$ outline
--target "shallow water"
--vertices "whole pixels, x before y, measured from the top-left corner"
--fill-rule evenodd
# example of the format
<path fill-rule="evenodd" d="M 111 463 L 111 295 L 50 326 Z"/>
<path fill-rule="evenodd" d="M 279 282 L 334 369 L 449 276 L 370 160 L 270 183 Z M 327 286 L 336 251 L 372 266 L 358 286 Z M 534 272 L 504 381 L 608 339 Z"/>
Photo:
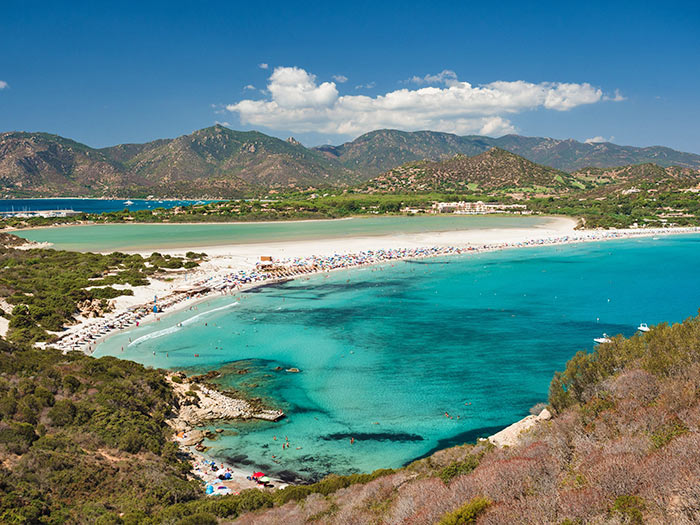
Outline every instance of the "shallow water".
<path fill-rule="evenodd" d="M 134 251 L 156 249 L 286 241 L 401 234 L 496 228 L 522 228 L 543 227 L 552 220 L 545 217 L 487 216 L 448 216 L 417 216 L 363 217 L 341 220 L 251 223 L 190 224 L 113 224 L 34 229 L 15 232 L 15 234 L 32 241 L 53 243 L 56 248 L 83 251 Z"/>
<path fill-rule="evenodd" d="M 578 349 L 592 349 L 592 339 L 603 333 L 632 335 L 640 322 L 678 321 L 695 314 L 700 304 L 700 236 L 694 235 L 523 249 L 399 263 L 316 276 L 201 303 L 196 311 L 184 311 L 111 338 L 98 347 L 95 356 L 110 354 L 158 367 L 185 368 L 196 371 L 224 368 L 222 383 L 232 387 L 251 388 L 285 410 L 289 417 L 278 423 L 231 423 L 221 439 L 209 443 L 212 455 L 241 466 L 312 479 L 331 472 L 344 473 L 397 466 L 441 448 L 487 435 L 526 415 L 533 404 L 545 400 L 550 379 Z M 276 366 L 301 368 L 299 374 L 275 371 Z M 281 449 L 286 435 L 292 447 Z"/>

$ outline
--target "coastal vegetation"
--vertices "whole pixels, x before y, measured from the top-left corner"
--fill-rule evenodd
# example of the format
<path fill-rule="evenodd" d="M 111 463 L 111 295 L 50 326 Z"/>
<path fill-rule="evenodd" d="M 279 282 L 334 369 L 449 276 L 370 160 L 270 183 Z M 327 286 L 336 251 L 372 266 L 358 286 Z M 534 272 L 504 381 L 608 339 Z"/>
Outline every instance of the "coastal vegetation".
<path fill-rule="evenodd" d="M 370 216 L 433 213 L 433 204 L 440 202 L 477 202 L 526 205 L 526 213 L 538 215 L 559 215 L 582 219 L 581 223 L 585 228 L 638 227 L 687 226 L 700 224 L 700 202 L 696 188 L 683 187 L 688 180 L 664 180 L 664 183 L 633 180 L 622 183 L 600 183 L 587 189 L 554 195 L 532 194 L 528 196 L 518 195 L 506 190 L 489 193 L 464 189 L 462 193 L 448 193 L 439 191 L 402 193 L 380 193 L 350 192 L 335 194 L 295 193 L 273 199 L 220 201 L 166 209 L 158 208 L 151 210 L 125 210 L 98 214 L 80 213 L 70 217 L 32 218 L 7 217 L 0 222 L 4 227 L 17 229 L 58 224 L 149 223 L 181 223 L 267 221 L 339 218 L 366 215 Z"/>
<path fill-rule="evenodd" d="M 189 465 L 176 449 L 167 421 L 178 403 L 162 372 L 114 358 L 95 359 L 78 353 L 63 354 L 0 341 L 0 523 L 208 523 L 237 518 L 240 523 L 444 523 L 637 523 L 658 522 L 691 523 L 697 520 L 700 479 L 700 435 L 697 424 L 700 413 L 700 316 L 675 325 L 662 324 L 631 338 L 616 337 L 591 352 L 578 352 L 552 381 L 548 406 L 556 415 L 522 435 L 516 446 L 498 449 L 486 441 L 445 449 L 400 469 L 347 476 L 331 476 L 315 484 L 274 491 L 247 490 L 235 495 L 206 498 L 200 483 L 188 480 Z"/>
<path fill-rule="evenodd" d="M 500 210 L 519 213 L 561 215 L 580 218 L 583 226 L 591 228 L 681 226 L 700 224 L 700 205 L 697 196 L 700 189 L 700 169 L 681 166 L 662 167 L 651 163 L 607 168 L 589 167 L 570 173 L 532 162 L 507 150 L 494 148 L 471 157 L 460 154 L 443 160 L 421 160 L 398 166 L 362 182 L 329 184 L 303 189 L 293 185 L 280 188 L 271 193 L 250 192 L 249 197 L 183 206 L 142 210 L 125 210 L 100 214 L 79 213 L 65 217 L 5 217 L 0 223 L 3 227 L 20 228 L 58 224 L 119 223 L 264 221 L 337 218 L 360 215 L 435 213 L 435 203 L 467 201 L 518 205 L 518 209 Z"/>
<path fill-rule="evenodd" d="M 23 241 L 9 234 L 0 234 L 0 298 L 2 302 L 2 316 L 9 319 L 8 339 L 17 342 L 34 342 L 51 340 L 51 332 L 59 332 L 74 322 L 77 315 L 103 314 L 111 309 L 110 300 L 123 295 L 134 295 L 130 287 L 148 285 L 150 277 L 197 266 L 201 254 L 189 253 L 190 258 L 176 257 L 154 253 L 150 256 L 130 255 L 116 252 L 108 255 L 62 251 L 40 248 L 20 249 L 16 246 Z"/>
<path fill-rule="evenodd" d="M 400 214 L 405 207 L 417 207 L 430 208 L 433 202 L 453 199 L 472 201 L 484 199 L 495 202 L 497 198 L 477 195 L 433 193 L 419 194 L 380 194 L 372 195 L 352 193 L 348 194 L 319 196 L 306 194 L 293 194 L 273 200 L 244 200 L 222 201 L 171 208 L 157 208 L 153 210 L 125 210 L 98 214 L 82 213 L 67 217 L 58 217 L 6 218 L 0 224 L 10 228 L 38 227 L 59 224 L 102 223 L 185 223 L 208 222 L 261 221 L 340 218 L 358 215 L 371 215 Z"/>
<path fill-rule="evenodd" d="M 79 353 L 62 354 L 52 349 L 40 350 L 0 341 L 0 523 L 138 523 L 149 515 L 173 504 L 202 497 L 200 485 L 188 479 L 189 465 L 179 454 L 166 421 L 173 409 L 176 399 L 159 371 L 147 369 L 132 362 L 111 358 L 94 359 Z"/>

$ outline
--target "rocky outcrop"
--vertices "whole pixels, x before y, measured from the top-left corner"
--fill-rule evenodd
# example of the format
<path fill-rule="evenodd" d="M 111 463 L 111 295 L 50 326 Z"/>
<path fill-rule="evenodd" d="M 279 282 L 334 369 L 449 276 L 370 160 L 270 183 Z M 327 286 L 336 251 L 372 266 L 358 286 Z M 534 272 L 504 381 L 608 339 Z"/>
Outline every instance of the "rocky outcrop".
<path fill-rule="evenodd" d="M 538 416 L 532 415 L 528 416 L 493 435 L 487 440 L 497 447 L 501 448 L 507 446 L 513 446 L 517 444 L 520 436 L 523 432 L 527 431 L 540 422 L 551 419 L 551 414 L 545 407 Z"/>
<path fill-rule="evenodd" d="M 284 413 L 279 410 L 262 409 L 243 399 L 232 398 L 223 393 L 202 385 L 195 385 L 185 380 L 181 383 L 170 381 L 180 401 L 180 406 L 176 417 L 170 422 L 177 431 L 187 431 L 192 428 L 220 420 L 249 419 L 261 419 L 269 421 L 276 421 L 284 417 Z M 206 434 L 202 433 L 200 442 Z"/>
<path fill-rule="evenodd" d="M 85 318 L 94 318 L 103 317 L 104 315 L 112 310 L 112 303 L 106 303 L 106 307 L 101 299 L 94 299 L 90 300 L 88 299 L 76 304 L 81 316 Z"/>

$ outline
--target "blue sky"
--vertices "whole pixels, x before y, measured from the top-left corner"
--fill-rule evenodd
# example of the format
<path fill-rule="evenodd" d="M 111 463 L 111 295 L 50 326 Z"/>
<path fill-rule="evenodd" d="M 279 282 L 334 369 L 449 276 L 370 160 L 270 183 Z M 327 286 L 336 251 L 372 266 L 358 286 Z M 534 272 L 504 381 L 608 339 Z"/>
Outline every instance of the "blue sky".
<path fill-rule="evenodd" d="M 284 2 L 120 2 L 109 5 L 98 2 L 32 2 L 3 0 L 0 21 L 0 129 L 55 132 L 96 147 L 180 135 L 221 121 L 235 129 L 257 129 L 282 138 L 293 135 L 306 144 L 341 143 L 377 126 L 499 135 L 507 132 L 559 138 L 594 139 L 641 146 L 660 144 L 700 154 L 700 8 L 696 2 L 621 2 L 553 3 L 497 2 L 329 2 L 321 4 Z"/>

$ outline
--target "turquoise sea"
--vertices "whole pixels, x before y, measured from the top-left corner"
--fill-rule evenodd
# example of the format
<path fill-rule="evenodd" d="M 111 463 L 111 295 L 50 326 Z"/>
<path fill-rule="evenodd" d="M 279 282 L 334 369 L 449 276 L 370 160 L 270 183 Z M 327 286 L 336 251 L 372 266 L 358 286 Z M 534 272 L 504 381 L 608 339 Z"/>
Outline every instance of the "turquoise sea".
<path fill-rule="evenodd" d="M 288 478 L 316 479 L 330 472 L 344 473 L 399 466 L 444 447 L 467 442 L 492 433 L 525 416 L 531 406 L 546 399 L 550 379 L 577 350 L 593 348 L 593 339 L 603 333 L 632 335 L 639 323 L 677 322 L 696 314 L 700 301 L 700 236 L 688 235 L 522 249 L 398 263 L 315 276 L 200 303 L 197 310 L 177 312 L 158 321 L 112 337 L 98 347 L 95 356 L 114 355 L 151 366 L 202 371 L 221 369 L 223 384 L 253 391 L 285 410 L 289 417 L 277 423 L 235 422 L 224 426 L 223 438 L 205 443 L 212 447 L 210 454 L 242 467 L 259 469 Z M 274 370 L 298 366 L 300 374 Z M 282 444 L 287 436 L 292 447 L 283 450 Z"/>
<path fill-rule="evenodd" d="M 546 217 L 494 216 L 466 216 L 445 215 L 441 216 L 418 216 L 360 217 L 339 220 L 204 224 L 116 224 L 58 227 L 23 230 L 14 233 L 31 241 L 50 242 L 57 248 L 69 250 L 106 252 L 113 251 L 135 251 L 187 247 L 203 247 L 207 246 L 350 237 L 405 234 L 491 228 L 521 228 L 544 227 L 552 220 Z"/>

